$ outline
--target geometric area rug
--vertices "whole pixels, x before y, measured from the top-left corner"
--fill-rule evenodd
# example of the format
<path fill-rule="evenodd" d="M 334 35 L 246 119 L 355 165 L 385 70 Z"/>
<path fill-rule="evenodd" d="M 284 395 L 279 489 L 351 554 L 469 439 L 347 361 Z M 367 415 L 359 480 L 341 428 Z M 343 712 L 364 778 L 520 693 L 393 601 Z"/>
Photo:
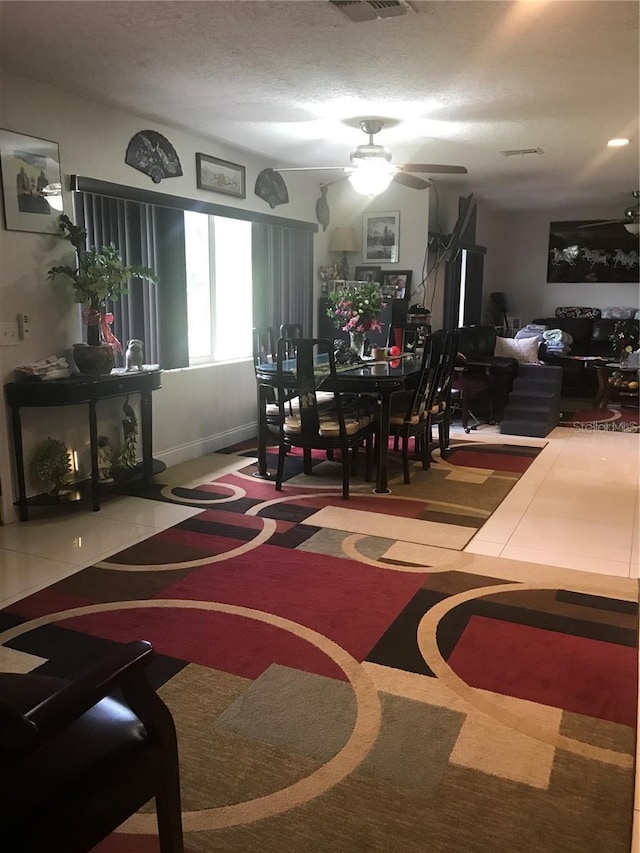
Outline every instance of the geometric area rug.
<path fill-rule="evenodd" d="M 273 485 L 254 478 L 239 468 L 209 482 L 164 486 L 153 497 L 201 508 L 194 516 L 0 611 L 0 643 L 18 668 L 70 679 L 119 644 L 144 637 L 157 650 L 149 676 L 172 711 L 178 734 L 186 849 L 194 853 L 213 851 L 334 851 L 518 853 L 628 853 L 631 842 L 637 693 L 638 599 L 632 582 L 547 567 L 543 578 L 535 565 L 466 553 L 460 548 L 401 539 L 387 517 L 360 508 L 355 513 L 374 516 L 372 528 L 353 532 L 314 498 L 310 513 L 301 484 L 275 497 Z M 95 849 L 101 853 L 150 853 L 158 850 L 151 803 Z"/>

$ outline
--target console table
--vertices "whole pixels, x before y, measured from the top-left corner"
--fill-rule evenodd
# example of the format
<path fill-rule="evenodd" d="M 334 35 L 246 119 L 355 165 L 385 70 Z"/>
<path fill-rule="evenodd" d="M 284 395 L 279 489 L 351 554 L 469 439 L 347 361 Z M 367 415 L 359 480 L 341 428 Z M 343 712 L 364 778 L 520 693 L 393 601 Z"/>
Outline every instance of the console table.
<path fill-rule="evenodd" d="M 21 416 L 19 411 L 23 407 L 54 407 L 87 404 L 91 457 L 90 491 L 76 489 L 65 502 L 91 498 L 93 511 L 100 510 L 98 470 L 98 433 L 96 407 L 97 401 L 120 396 L 141 394 L 140 425 L 143 459 L 141 469 L 143 480 L 149 481 L 154 474 L 154 462 L 152 452 L 152 392 L 161 387 L 161 370 L 156 368 L 128 372 L 120 368 L 103 377 L 73 376 L 67 379 L 13 382 L 5 385 L 6 401 L 11 410 L 13 438 L 19 494 L 17 504 L 21 521 L 28 521 L 28 506 L 50 505 L 58 501 L 47 495 L 40 495 L 28 498 L 26 492 Z M 157 462 L 160 471 L 165 467 Z"/>

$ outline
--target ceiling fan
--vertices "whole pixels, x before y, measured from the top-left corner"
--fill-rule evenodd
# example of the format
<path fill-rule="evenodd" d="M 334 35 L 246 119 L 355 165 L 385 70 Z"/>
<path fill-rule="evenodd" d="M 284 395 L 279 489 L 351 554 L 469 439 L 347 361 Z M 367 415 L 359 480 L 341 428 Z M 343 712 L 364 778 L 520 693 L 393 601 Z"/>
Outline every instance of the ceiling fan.
<path fill-rule="evenodd" d="M 605 226 L 603 225 L 619 224 L 623 225 L 628 232 L 636 235 L 640 233 L 640 190 L 634 190 L 632 194 L 636 202 L 624 211 L 624 219 L 614 220 L 592 223 L 587 226 L 579 226 L 579 228 Z"/>
<path fill-rule="evenodd" d="M 339 177 L 321 184 L 321 189 L 325 190 L 329 186 L 344 180 L 349 180 L 357 191 L 365 195 L 374 196 L 385 190 L 392 181 L 411 188 L 422 190 L 431 186 L 431 182 L 410 173 L 453 174 L 467 174 L 467 169 L 462 166 L 417 163 L 399 164 L 391 164 L 391 153 L 386 146 L 374 143 L 374 136 L 385 126 L 381 119 L 367 119 L 360 121 L 360 128 L 369 138 L 368 143 L 357 146 L 350 156 L 351 166 L 290 167 L 273 169 L 277 172 L 300 171 L 341 171 L 345 173 Z"/>

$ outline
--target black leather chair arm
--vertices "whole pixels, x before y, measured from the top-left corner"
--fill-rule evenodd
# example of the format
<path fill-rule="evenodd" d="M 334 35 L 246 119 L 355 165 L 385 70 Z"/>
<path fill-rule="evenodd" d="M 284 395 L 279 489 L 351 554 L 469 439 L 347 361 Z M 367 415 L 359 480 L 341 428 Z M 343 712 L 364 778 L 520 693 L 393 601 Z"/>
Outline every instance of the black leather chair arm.
<path fill-rule="evenodd" d="M 154 653 L 151 644 L 146 641 L 135 641 L 118 648 L 112 655 L 70 683 L 60 682 L 60 688 L 31 709 L 17 709 L 5 700 L 0 700 L 0 751 L 13 754 L 33 748 L 44 738 L 67 727 L 117 688 L 122 688 L 128 701 L 128 694 L 137 694 L 139 690 L 131 686 L 141 672 L 150 662 Z M 144 721 L 144 714 L 137 714 Z"/>

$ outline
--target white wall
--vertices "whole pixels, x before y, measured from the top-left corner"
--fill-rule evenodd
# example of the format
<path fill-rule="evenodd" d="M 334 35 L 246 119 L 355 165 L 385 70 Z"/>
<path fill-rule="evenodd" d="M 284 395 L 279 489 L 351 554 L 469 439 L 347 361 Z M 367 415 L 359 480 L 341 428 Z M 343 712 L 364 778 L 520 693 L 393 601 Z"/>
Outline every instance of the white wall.
<path fill-rule="evenodd" d="M 485 292 L 496 290 L 509 293 L 512 299 L 513 313 L 526 323 L 537 317 L 553 317 L 556 307 L 573 305 L 602 308 L 614 306 L 639 308 L 639 292 L 637 284 L 617 283 L 577 283 L 573 284 L 547 283 L 547 267 L 550 221 L 595 220 L 615 220 L 621 217 L 620 208 L 590 207 L 499 213 L 492 214 L 493 234 L 490 254 L 492 259 L 491 282 L 485 275 Z"/>
<path fill-rule="evenodd" d="M 59 146 L 64 187 L 72 174 L 238 207 L 315 223 L 314 198 L 306 188 L 306 181 L 288 181 L 290 203 L 273 210 L 252 192 L 258 172 L 272 164 L 244 151 L 230 149 L 211 140 L 195 138 L 181 131 L 83 99 L 57 89 L 3 74 L 1 80 L 0 128 L 56 141 Z M 165 373 L 162 389 L 154 393 L 154 454 L 172 463 L 230 443 L 234 426 L 241 432 L 255 432 L 255 386 L 251 361 Z M 31 316 L 31 336 L 17 346 L 0 348 L 0 374 L 3 384 L 14 379 L 14 366 L 54 355 L 70 354 L 72 344 L 82 336 L 79 308 L 46 279 L 46 271 L 68 254 L 68 244 L 53 235 L 0 230 L 0 322 L 12 322 L 20 312 Z M 58 436 L 79 452 L 81 463 L 88 458 L 85 410 L 71 408 L 23 410 L 26 459 L 34 446 L 48 435 Z M 185 174 L 153 185 L 149 177 L 125 164 L 125 151 L 133 134 L 146 128 L 158 130 L 175 146 Z M 197 151 L 246 165 L 247 199 L 241 200 L 196 188 L 195 155 Z M 4 396 L 0 401 L 0 481 L 2 485 L 2 523 L 16 520 L 12 504 L 16 492 Z M 121 403 L 109 402 L 100 407 L 100 430 L 119 442 Z M 65 213 L 72 213 L 70 194 L 65 192 Z"/>

